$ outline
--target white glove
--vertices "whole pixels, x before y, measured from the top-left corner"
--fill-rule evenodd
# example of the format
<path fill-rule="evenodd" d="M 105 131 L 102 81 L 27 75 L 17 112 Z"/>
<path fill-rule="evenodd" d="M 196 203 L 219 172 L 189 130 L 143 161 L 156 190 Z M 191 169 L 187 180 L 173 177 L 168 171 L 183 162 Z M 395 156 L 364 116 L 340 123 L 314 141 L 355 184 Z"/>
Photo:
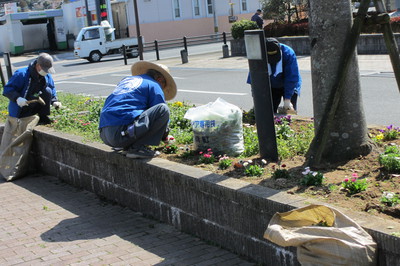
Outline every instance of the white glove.
<path fill-rule="evenodd" d="M 27 100 L 25 98 L 19 97 L 18 97 L 16 101 L 19 107 L 28 106 Z"/>
<path fill-rule="evenodd" d="M 58 109 L 62 107 L 62 106 L 61 102 L 55 101 L 57 102 L 53 102 L 53 104 L 52 104 L 55 109 Z"/>
<path fill-rule="evenodd" d="M 294 110 L 294 108 L 291 102 L 290 103 L 290 99 L 284 99 L 284 110 Z"/>

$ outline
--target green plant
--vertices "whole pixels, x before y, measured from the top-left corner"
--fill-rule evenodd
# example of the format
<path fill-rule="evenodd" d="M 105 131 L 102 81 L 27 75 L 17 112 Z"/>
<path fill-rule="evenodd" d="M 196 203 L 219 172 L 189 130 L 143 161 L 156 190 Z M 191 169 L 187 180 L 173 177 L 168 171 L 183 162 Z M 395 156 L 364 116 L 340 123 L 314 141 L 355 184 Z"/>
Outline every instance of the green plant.
<path fill-rule="evenodd" d="M 247 177 L 248 176 L 261 176 L 264 172 L 264 168 L 258 165 L 254 164 L 245 163 L 244 166 L 244 171 Z"/>
<path fill-rule="evenodd" d="M 400 129 L 399 127 L 395 127 L 392 125 L 390 125 L 386 127 L 387 128 L 383 130 L 379 130 L 383 135 L 383 140 L 387 141 L 397 139 L 400 135 Z"/>
<path fill-rule="evenodd" d="M 244 126 L 243 129 L 244 135 L 243 133 L 244 139 L 244 150 L 242 154 L 241 153 L 241 157 L 249 157 L 255 155 L 259 153 L 258 138 L 255 126 Z"/>
<path fill-rule="evenodd" d="M 162 150 L 164 153 L 169 154 L 173 154 L 177 153 L 178 149 L 178 146 L 174 144 L 165 144 L 165 145 Z"/>
<path fill-rule="evenodd" d="M 244 32 L 245 30 L 249 30 L 258 29 L 256 22 L 250 20 L 244 19 L 241 20 L 233 23 L 231 29 L 232 37 L 235 39 L 239 39 L 244 38 Z"/>
<path fill-rule="evenodd" d="M 274 164 L 272 167 L 273 171 L 274 171 L 271 176 L 271 178 L 275 179 L 279 179 L 282 178 L 287 179 L 291 178 L 291 176 L 288 170 L 284 168 L 287 166 L 284 164 L 280 165 L 278 165 L 278 169 L 274 169 L 276 168 Z"/>
<path fill-rule="evenodd" d="M 323 174 L 320 172 L 311 171 L 309 167 L 307 167 L 306 166 L 305 171 L 302 172 L 303 176 L 303 177 L 300 182 L 302 185 L 309 186 L 321 186 L 325 178 Z"/>
<path fill-rule="evenodd" d="M 381 203 L 383 203 L 388 206 L 392 207 L 395 206 L 400 203 L 400 199 L 398 195 L 392 192 L 384 191 L 381 197 Z"/>
<path fill-rule="evenodd" d="M 398 147 L 396 146 L 387 146 L 384 153 L 379 155 L 378 159 L 380 164 L 383 168 L 389 172 L 394 173 L 400 173 L 400 151 Z"/>
<path fill-rule="evenodd" d="M 229 168 L 232 164 L 233 160 L 228 157 L 228 156 L 225 155 L 219 158 L 219 162 L 218 164 L 219 168 L 223 170 Z"/>
<path fill-rule="evenodd" d="M 199 159 L 199 163 L 209 164 L 213 164 L 215 161 L 215 157 L 211 149 L 209 147 L 206 152 L 200 151 L 199 154 L 200 155 Z"/>
<path fill-rule="evenodd" d="M 357 173 L 353 173 L 352 175 L 352 179 L 346 178 L 342 183 L 342 187 L 347 190 L 350 195 L 355 194 L 366 190 L 368 186 L 368 182 L 367 179 L 359 179 Z"/>

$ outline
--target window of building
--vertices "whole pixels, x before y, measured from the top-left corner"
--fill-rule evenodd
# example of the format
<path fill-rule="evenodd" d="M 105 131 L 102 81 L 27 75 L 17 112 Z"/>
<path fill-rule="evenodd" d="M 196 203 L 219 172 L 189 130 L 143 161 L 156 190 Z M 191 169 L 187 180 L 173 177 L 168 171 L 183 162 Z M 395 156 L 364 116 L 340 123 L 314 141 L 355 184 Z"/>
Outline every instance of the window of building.
<path fill-rule="evenodd" d="M 242 11 L 248 11 L 247 4 L 247 0 L 241 0 L 241 7 Z"/>
<path fill-rule="evenodd" d="M 193 8 L 193 12 L 194 16 L 200 16 L 200 5 L 199 0 L 192 0 Z"/>
<path fill-rule="evenodd" d="M 208 15 L 212 15 L 213 13 L 213 0 L 208 0 L 206 1 L 207 5 L 207 13 Z"/>
<path fill-rule="evenodd" d="M 181 17 L 180 10 L 180 0 L 173 0 L 174 16 L 174 18 L 179 18 Z"/>

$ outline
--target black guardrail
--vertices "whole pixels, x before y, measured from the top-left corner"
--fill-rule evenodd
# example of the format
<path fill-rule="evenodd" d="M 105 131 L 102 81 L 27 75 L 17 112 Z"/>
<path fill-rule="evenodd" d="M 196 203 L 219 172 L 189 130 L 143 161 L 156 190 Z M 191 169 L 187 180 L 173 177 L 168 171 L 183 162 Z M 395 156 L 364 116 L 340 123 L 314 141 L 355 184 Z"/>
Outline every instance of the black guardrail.
<path fill-rule="evenodd" d="M 165 40 L 156 40 L 153 42 L 144 43 L 143 51 L 155 51 L 157 60 L 160 60 L 159 51 L 164 49 L 177 48 L 181 47 L 186 51 L 189 49 L 186 47 L 193 45 L 205 44 L 223 42 L 223 44 L 227 44 L 227 40 L 228 41 L 232 40 L 232 36 L 231 33 L 221 32 L 223 33 L 218 33 L 210 35 L 207 35 L 188 37 L 185 36 L 181 38 Z"/>

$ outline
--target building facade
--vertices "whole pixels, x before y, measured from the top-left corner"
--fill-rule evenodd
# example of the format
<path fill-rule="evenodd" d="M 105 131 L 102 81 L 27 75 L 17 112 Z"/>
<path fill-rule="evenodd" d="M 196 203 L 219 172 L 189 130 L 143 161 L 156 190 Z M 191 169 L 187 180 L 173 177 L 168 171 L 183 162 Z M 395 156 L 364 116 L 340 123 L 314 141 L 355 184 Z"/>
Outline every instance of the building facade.
<path fill-rule="evenodd" d="M 209 35 L 218 32 L 230 32 L 232 18 L 241 19 L 250 19 L 257 9 L 261 7 L 259 0 L 137 0 L 138 12 L 138 17 L 140 28 L 140 32 L 146 42 L 157 40 L 161 40 L 193 36 Z M 128 22 L 129 26 L 129 36 L 136 36 L 136 22 L 133 1 L 129 0 L 126 4 Z M 114 27 L 117 21 L 113 17 Z"/>

